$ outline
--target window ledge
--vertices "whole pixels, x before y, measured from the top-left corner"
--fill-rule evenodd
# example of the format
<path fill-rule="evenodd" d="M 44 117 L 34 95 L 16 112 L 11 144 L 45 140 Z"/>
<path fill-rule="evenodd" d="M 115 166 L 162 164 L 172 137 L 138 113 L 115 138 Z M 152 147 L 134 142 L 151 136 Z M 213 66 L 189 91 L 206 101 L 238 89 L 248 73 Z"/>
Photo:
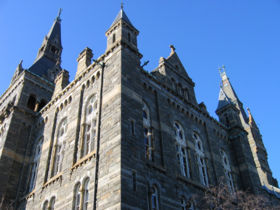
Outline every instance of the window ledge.
<path fill-rule="evenodd" d="M 89 161 L 94 157 L 95 157 L 96 153 L 96 151 L 94 151 L 90 153 L 78 160 L 71 168 L 71 172 L 72 172 L 76 169 Z"/>
<path fill-rule="evenodd" d="M 190 178 L 183 177 L 185 176 L 179 175 L 177 173 L 177 179 L 186 183 L 189 184 L 193 185 L 193 186 L 198 188 L 204 191 L 207 190 L 207 187 L 203 185 L 201 185 L 201 184 L 189 179 Z"/>
<path fill-rule="evenodd" d="M 44 189 L 50 185 L 56 182 L 57 181 L 61 181 L 62 179 L 62 172 L 54 176 L 43 185 L 42 189 Z"/>
<path fill-rule="evenodd" d="M 166 169 L 162 167 L 157 165 L 153 162 L 149 161 L 146 161 L 146 164 L 150 167 L 155 169 L 163 173 L 166 173 Z"/>

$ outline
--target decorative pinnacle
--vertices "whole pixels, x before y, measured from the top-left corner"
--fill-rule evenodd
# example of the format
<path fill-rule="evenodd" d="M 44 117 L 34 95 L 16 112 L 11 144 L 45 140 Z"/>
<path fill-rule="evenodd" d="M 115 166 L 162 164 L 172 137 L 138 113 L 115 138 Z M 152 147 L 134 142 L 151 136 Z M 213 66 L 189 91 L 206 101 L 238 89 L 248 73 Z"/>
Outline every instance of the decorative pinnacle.
<path fill-rule="evenodd" d="M 220 75 L 222 79 L 223 80 L 224 80 L 228 79 L 226 73 L 226 69 L 225 65 L 223 65 L 219 68 L 218 68 Z"/>
<path fill-rule="evenodd" d="M 175 45 L 170 45 L 171 53 L 169 54 L 174 54 L 174 53 L 176 49 L 174 46 Z"/>
<path fill-rule="evenodd" d="M 123 7 L 124 5 L 123 0 L 121 0 L 121 8 L 123 11 Z"/>
<path fill-rule="evenodd" d="M 60 17 L 62 12 L 62 8 L 60 8 L 58 14 L 57 19 L 60 20 Z"/>

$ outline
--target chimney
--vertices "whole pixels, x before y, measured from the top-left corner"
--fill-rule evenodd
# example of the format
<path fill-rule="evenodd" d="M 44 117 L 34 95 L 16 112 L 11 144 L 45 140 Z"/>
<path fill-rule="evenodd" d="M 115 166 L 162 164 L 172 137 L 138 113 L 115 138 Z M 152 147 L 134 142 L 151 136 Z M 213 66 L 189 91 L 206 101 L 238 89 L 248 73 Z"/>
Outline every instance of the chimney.
<path fill-rule="evenodd" d="M 93 56 L 92 50 L 90 48 L 86 47 L 79 55 L 79 57 L 77 59 L 78 64 L 77 68 L 76 77 L 91 64 L 91 60 Z"/>
<path fill-rule="evenodd" d="M 55 87 L 54 91 L 53 96 L 54 97 L 69 84 L 69 73 L 68 71 L 63 69 L 57 76 L 55 79 Z"/>

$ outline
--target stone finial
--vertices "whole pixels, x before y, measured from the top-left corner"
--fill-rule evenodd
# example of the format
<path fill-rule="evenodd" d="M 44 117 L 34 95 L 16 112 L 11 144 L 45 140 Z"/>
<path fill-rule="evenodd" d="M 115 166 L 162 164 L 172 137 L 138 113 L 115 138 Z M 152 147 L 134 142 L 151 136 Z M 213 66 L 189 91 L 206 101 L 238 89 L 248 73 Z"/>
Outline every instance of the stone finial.
<path fill-rule="evenodd" d="M 170 55 L 174 54 L 176 49 L 174 46 L 175 45 L 170 45 L 170 49 L 171 49 Z"/>
<path fill-rule="evenodd" d="M 161 57 L 160 56 L 159 63 L 163 63 L 165 59 L 163 58 L 165 57 Z"/>
<path fill-rule="evenodd" d="M 55 89 L 53 94 L 53 98 L 54 97 L 69 84 L 69 73 L 68 71 L 63 69 L 56 77 L 54 82 L 55 84 Z"/>
<path fill-rule="evenodd" d="M 77 68 L 76 77 L 91 64 L 91 60 L 93 56 L 92 50 L 90 48 L 86 47 L 79 55 L 79 57 L 77 59 L 78 64 Z"/>

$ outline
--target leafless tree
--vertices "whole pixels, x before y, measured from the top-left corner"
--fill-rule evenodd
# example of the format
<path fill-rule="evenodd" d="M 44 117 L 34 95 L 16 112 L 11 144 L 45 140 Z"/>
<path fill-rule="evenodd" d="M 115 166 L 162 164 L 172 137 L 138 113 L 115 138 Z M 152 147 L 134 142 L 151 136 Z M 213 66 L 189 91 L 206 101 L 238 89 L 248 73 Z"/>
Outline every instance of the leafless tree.
<path fill-rule="evenodd" d="M 204 194 L 202 198 L 197 199 L 197 208 L 204 210 L 229 210 L 227 209 L 234 210 L 280 210 L 280 202 L 275 197 L 274 201 L 264 194 L 255 195 L 247 191 L 240 191 L 231 192 L 225 182 L 221 180 L 217 186 L 213 186 L 209 187 Z"/>

